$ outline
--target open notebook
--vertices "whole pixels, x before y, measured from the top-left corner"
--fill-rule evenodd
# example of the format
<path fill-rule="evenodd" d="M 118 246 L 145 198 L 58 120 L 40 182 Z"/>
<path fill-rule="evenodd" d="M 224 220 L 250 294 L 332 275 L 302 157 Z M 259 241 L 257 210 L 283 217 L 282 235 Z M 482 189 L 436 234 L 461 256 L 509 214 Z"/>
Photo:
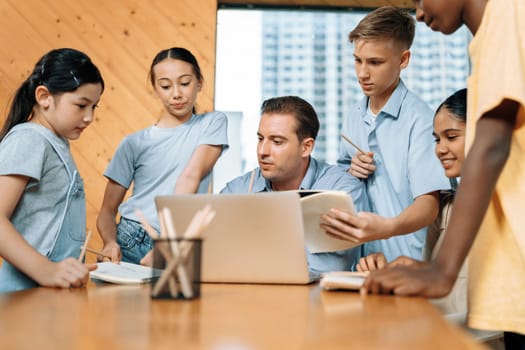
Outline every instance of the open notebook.
<path fill-rule="evenodd" d="M 90 272 L 90 277 L 93 279 L 111 283 L 124 284 L 138 284 L 151 282 L 159 277 L 162 272 L 162 270 L 136 264 L 128 263 L 122 261 L 118 263 L 106 262 L 101 262 L 97 264 L 97 269 Z"/>
<path fill-rule="evenodd" d="M 203 282 L 244 283 L 304 284 L 312 282 L 318 277 L 309 273 L 306 254 L 301 205 L 298 194 L 294 192 L 273 192 L 253 194 L 202 194 L 159 196 L 155 199 L 157 209 L 168 208 L 171 212 L 177 233 L 183 233 L 196 211 L 209 203 L 216 212 L 215 218 L 205 231 L 202 249 L 202 265 L 201 278 Z"/>

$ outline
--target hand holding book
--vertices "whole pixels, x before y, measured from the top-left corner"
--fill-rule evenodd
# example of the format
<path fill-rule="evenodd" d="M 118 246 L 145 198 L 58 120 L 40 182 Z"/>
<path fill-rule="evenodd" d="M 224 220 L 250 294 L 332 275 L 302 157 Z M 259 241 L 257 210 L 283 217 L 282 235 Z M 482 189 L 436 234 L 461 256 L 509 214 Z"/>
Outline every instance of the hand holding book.
<path fill-rule="evenodd" d="M 331 252 L 345 250 L 359 245 L 359 243 L 352 242 L 339 239 L 329 236 L 321 227 L 321 215 L 327 213 L 332 208 L 336 208 L 350 212 L 355 212 L 352 199 L 350 195 L 344 191 L 322 190 L 311 190 L 309 191 L 300 191 L 298 192 L 301 197 L 301 203 L 303 215 L 303 223 L 305 234 L 305 242 L 306 246 L 311 253 Z"/>

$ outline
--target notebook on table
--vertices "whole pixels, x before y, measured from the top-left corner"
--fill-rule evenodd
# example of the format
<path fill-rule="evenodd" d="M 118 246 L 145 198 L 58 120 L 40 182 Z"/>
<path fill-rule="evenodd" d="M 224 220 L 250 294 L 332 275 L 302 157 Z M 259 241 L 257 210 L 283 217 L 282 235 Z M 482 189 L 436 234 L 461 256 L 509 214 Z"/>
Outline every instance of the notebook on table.
<path fill-rule="evenodd" d="M 160 277 L 162 270 L 136 264 L 129 263 L 122 261 L 118 263 L 108 262 L 101 262 L 97 263 L 97 269 L 90 272 L 90 277 L 95 280 L 118 284 L 136 284 L 149 283 Z"/>
<path fill-rule="evenodd" d="M 319 279 L 308 271 L 301 206 L 298 193 L 292 192 L 272 192 L 270 193 L 244 194 L 201 194 L 158 196 L 155 200 L 158 212 L 166 207 L 170 210 L 176 231 L 180 234 L 184 232 L 194 214 L 209 203 L 216 212 L 214 219 L 204 232 L 202 249 L 201 282 L 239 283 L 306 284 Z"/>

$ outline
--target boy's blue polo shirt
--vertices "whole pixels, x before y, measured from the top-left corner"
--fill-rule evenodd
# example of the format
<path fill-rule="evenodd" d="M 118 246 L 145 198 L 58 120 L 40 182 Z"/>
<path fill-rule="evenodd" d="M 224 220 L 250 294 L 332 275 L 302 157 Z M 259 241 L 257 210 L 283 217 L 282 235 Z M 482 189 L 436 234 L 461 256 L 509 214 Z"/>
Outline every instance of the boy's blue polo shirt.
<path fill-rule="evenodd" d="M 367 113 L 368 97 L 364 98 L 350 110 L 350 116 L 344 120 L 342 132 L 365 151 L 373 151 L 377 169 L 365 182 L 371 211 L 385 217 L 396 217 L 415 200 L 418 196 L 436 191 L 450 188 L 449 180 L 445 175 L 442 167 L 434 153 L 433 124 L 433 112 L 421 99 L 407 89 L 401 80 L 386 104 L 375 119 Z M 426 228 L 415 232 L 387 239 L 369 242 L 363 245 L 363 256 L 377 252 L 383 252 L 389 262 L 402 254 L 421 260 L 426 234 Z M 340 140 L 338 165 L 347 170 L 356 151 L 349 143 Z"/>

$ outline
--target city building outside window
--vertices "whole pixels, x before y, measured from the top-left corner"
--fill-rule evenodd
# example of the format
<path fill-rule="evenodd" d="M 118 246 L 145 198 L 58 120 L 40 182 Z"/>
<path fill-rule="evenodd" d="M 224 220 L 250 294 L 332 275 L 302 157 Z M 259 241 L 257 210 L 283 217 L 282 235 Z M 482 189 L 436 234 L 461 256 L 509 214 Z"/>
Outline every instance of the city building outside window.
<path fill-rule="evenodd" d="M 240 125 L 234 127 L 240 134 L 229 136 L 239 138 L 237 145 L 240 149 L 235 153 L 239 159 L 230 159 L 229 162 L 239 162 L 238 168 L 218 165 L 219 178 L 231 179 L 257 166 L 256 149 L 260 104 L 267 98 L 285 95 L 298 95 L 311 103 L 319 115 L 321 127 L 313 156 L 334 164 L 336 160 L 342 119 L 348 116 L 349 107 L 363 97 L 355 74 L 352 44 L 348 40 L 348 34 L 367 13 L 363 11 L 250 10 L 229 9 L 220 9 L 218 13 L 216 87 L 215 109 L 227 112 L 234 112 L 242 118 L 235 118 Z M 409 66 L 402 73 L 401 77 L 409 88 L 435 109 L 442 100 L 458 89 L 465 87 L 470 68 L 467 48 L 472 35 L 466 28 L 462 28 L 452 35 L 446 36 L 433 32 L 423 24 L 418 23 Z M 216 186 L 221 186 L 225 180 L 221 180 Z"/>

